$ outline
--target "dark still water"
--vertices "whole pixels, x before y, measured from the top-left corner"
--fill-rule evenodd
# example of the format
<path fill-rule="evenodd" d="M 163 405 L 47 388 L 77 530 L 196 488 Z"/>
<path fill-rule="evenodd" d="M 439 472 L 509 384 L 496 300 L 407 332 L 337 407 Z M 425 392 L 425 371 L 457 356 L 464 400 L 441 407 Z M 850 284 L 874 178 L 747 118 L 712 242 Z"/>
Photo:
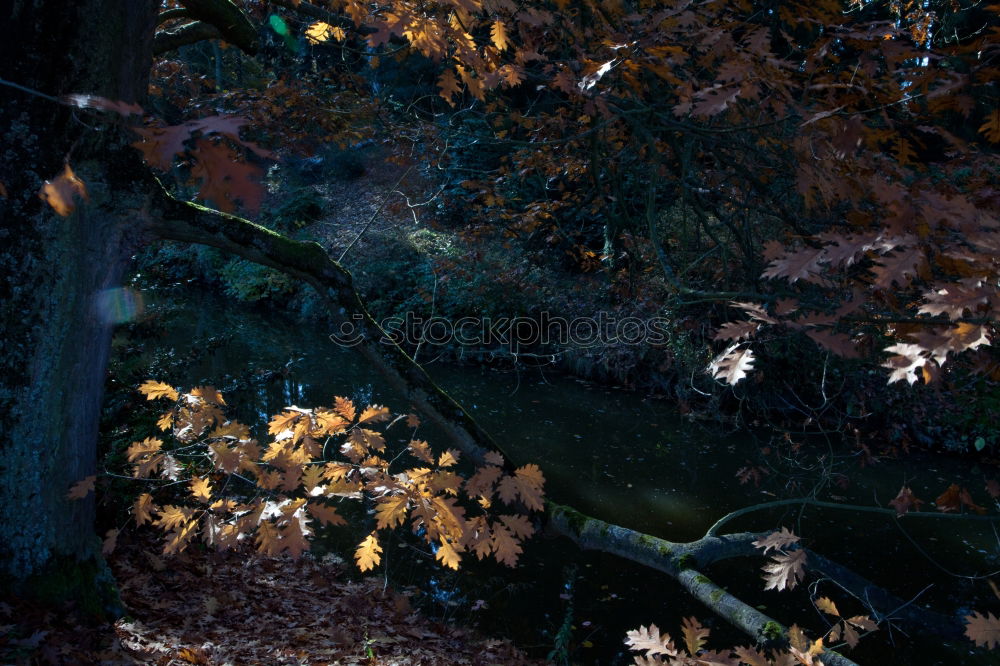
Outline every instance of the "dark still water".
<path fill-rule="evenodd" d="M 642 394 L 595 386 L 553 374 L 543 367 L 512 372 L 430 363 L 426 369 L 490 431 L 519 465 L 533 461 L 544 470 L 548 497 L 598 518 L 674 541 L 697 540 L 717 519 L 739 508 L 810 491 L 823 470 L 842 472 L 851 480 L 845 487 L 828 484 L 816 494 L 819 500 L 885 507 L 904 483 L 928 503 L 953 482 L 969 487 L 978 503 L 987 505 L 983 472 L 960 460 L 916 454 L 862 468 L 854 458 L 832 455 L 843 448 L 819 439 L 802 443 L 793 473 L 780 466 L 787 450 L 770 433 L 728 432 L 678 416 L 669 402 L 645 399 Z M 537 536 L 530 540 L 516 570 L 466 557 L 459 573 L 440 569 L 421 543 L 400 532 L 384 545 L 387 583 L 413 592 L 415 601 L 429 616 L 479 626 L 486 634 L 510 636 L 525 649 L 560 663 L 632 663 L 623 646 L 625 631 L 653 623 L 680 640 L 680 618 L 693 615 L 712 628 L 709 648 L 749 643 L 665 576 L 612 556 L 581 552 L 567 540 Z M 331 343 L 327 331 L 284 315 L 259 311 L 211 295 L 146 293 L 149 338 L 119 336 L 115 343 L 118 356 L 168 374 L 157 378 L 185 388 L 208 383 L 222 390 L 234 416 L 248 424 L 261 424 L 288 405 L 311 407 L 331 404 L 335 394 L 386 405 L 400 413 L 410 409 L 356 353 Z M 949 613 L 996 610 L 997 604 L 985 580 L 954 577 L 943 570 L 971 577 L 999 569 L 997 537 L 989 523 L 903 519 L 831 509 L 783 507 L 747 514 L 727 526 L 727 531 L 766 531 L 785 525 L 804 538 L 810 547 L 852 568 L 903 598 Z M 826 627 L 804 592 L 763 592 L 759 572 L 763 559 L 722 562 L 704 573 L 785 624 L 796 622 L 817 633 Z M 962 641 L 959 646 L 885 630 L 864 640 L 852 656 L 860 663 L 940 664 L 1000 663 Z M 316 546 L 336 550 L 349 561 L 360 532 L 343 527 Z M 867 612 L 862 603 L 840 592 L 832 583 L 819 581 L 816 594 L 833 597 L 846 616 Z M 736 471 L 749 464 L 775 467 L 759 486 L 737 482 Z M 421 429 L 420 437 L 448 446 L 432 429 Z M 763 460 L 759 449 L 769 443 L 775 453 Z"/>

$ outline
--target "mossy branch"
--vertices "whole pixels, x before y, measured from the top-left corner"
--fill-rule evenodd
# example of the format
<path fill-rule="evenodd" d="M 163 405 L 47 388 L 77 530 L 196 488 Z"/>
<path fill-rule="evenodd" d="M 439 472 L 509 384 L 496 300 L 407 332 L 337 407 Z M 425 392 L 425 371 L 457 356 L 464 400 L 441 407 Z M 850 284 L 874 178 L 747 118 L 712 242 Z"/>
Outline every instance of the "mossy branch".
<path fill-rule="evenodd" d="M 698 570 L 726 558 L 761 556 L 761 551 L 752 544 L 765 534 L 739 533 L 719 536 L 709 535 L 695 541 L 683 543 L 672 542 L 601 521 L 580 513 L 569 507 L 547 502 L 550 531 L 569 538 L 580 547 L 610 553 L 662 572 L 672 577 L 690 594 L 705 604 L 709 609 L 758 642 L 772 640 L 776 626 L 784 634 L 786 628 L 717 585 Z M 807 550 L 810 570 L 831 579 L 845 590 L 871 606 L 880 620 L 889 618 L 908 621 L 938 635 L 953 637 L 961 635 L 963 629 L 956 620 L 906 603 L 852 571 L 816 553 Z M 855 663 L 838 653 L 827 650 L 823 656 L 823 664 L 844 666 Z"/>
<path fill-rule="evenodd" d="M 293 240 L 247 220 L 175 198 L 159 187 L 154 197 L 150 230 L 161 238 L 212 246 L 249 260 L 281 271 L 312 286 L 326 305 L 334 326 L 352 326 L 358 341 L 353 347 L 398 391 L 424 416 L 443 430 L 447 437 L 474 462 L 481 462 L 484 454 L 491 450 L 504 453 L 491 436 L 476 422 L 468 412 L 433 381 L 422 367 L 418 364 L 384 332 L 371 316 L 354 286 L 350 272 L 330 257 L 319 243 Z M 509 471 L 513 471 L 513 461 L 504 454 Z"/>

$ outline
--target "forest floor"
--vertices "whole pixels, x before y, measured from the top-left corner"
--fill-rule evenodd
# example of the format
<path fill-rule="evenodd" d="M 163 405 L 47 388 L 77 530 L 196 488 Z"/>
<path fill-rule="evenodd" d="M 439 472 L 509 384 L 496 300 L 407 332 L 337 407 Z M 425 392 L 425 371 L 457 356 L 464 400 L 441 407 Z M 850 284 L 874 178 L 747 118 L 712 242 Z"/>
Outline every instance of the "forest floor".
<path fill-rule="evenodd" d="M 158 557 L 159 545 L 151 539 L 121 544 L 109 559 L 128 615 L 114 624 L 87 624 L 74 609 L 54 610 L 22 602 L 0 603 L 0 664 L 154 664 L 158 666 L 263 664 L 397 666 L 445 664 L 467 664 L 472 666 L 536 664 L 506 640 L 488 639 L 466 628 L 432 621 L 411 607 L 408 597 L 387 587 L 384 580 L 375 576 L 355 580 L 348 575 L 349 566 L 337 557 L 261 558 L 249 551 L 220 554 L 192 548 L 170 559 Z"/>

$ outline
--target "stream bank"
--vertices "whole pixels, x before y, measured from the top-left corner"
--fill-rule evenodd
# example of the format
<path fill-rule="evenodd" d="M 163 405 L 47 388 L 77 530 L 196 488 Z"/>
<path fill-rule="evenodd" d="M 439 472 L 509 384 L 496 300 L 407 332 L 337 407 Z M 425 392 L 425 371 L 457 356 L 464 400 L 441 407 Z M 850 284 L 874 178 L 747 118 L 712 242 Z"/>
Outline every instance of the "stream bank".
<path fill-rule="evenodd" d="M 728 433 L 680 417 L 671 404 L 546 373 L 544 367 L 505 373 L 485 368 L 429 363 L 429 369 L 521 463 L 536 462 L 546 472 L 548 496 L 602 519 L 676 541 L 696 539 L 724 513 L 772 499 L 796 482 L 802 488 L 831 455 L 835 442 L 784 442 L 762 431 Z M 577 662 L 609 664 L 627 660 L 621 642 L 625 631 L 653 622 L 674 633 L 682 617 L 696 615 L 713 628 L 714 646 L 745 643 L 667 579 L 611 556 L 581 552 L 565 540 L 532 539 L 517 570 L 468 560 L 458 573 L 441 570 L 418 544 L 402 534 L 387 549 L 387 575 L 398 588 L 411 590 L 415 603 L 439 619 L 477 625 L 487 632 L 513 636 L 519 645 L 543 657 L 551 653 Z M 222 389 L 235 417 L 259 425 L 287 405 L 315 406 L 328 404 L 334 394 L 406 409 L 354 353 L 332 343 L 322 328 L 186 290 L 182 301 L 169 291 L 146 293 L 155 340 L 118 339 L 120 387 L 149 378 L 140 373 L 164 373 L 156 378 L 186 387 L 210 382 Z M 906 599 L 919 594 L 921 600 L 945 609 L 959 603 L 981 609 L 990 603 L 986 585 L 956 582 L 927 563 L 889 520 L 836 511 L 784 508 L 744 516 L 729 527 L 762 531 L 785 524 L 809 539 L 811 548 L 865 571 L 866 575 Z M 945 481 L 956 478 L 971 488 L 988 473 L 955 460 L 918 454 L 860 469 L 858 458 L 839 460 L 840 472 L 851 472 L 848 487 L 823 487 L 820 496 L 834 502 L 884 505 L 904 482 L 920 497 L 933 497 Z M 980 569 L 997 563 L 995 541 L 985 524 L 944 534 L 936 526 L 904 519 L 906 527 L 938 559 Z M 788 621 L 814 622 L 815 611 L 802 595 L 763 593 L 754 561 L 719 562 L 709 573 L 732 591 Z M 776 475 L 741 485 L 734 478 L 749 463 L 758 463 L 762 444 L 773 449 L 773 459 L 799 457 L 797 477 Z M 926 658 L 927 645 L 876 646 L 881 637 L 863 642 L 858 654 L 870 649 L 879 659 L 910 649 Z M 341 529 L 322 548 L 348 550 L 358 537 Z M 919 577 L 892 564 L 901 559 L 920 567 Z M 911 663 L 948 663 L 949 646 L 941 660 Z M 434 445 L 436 434 L 428 430 L 425 436 Z M 140 374 L 128 378 L 127 364 Z M 971 645 L 951 646 L 968 652 Z"/>

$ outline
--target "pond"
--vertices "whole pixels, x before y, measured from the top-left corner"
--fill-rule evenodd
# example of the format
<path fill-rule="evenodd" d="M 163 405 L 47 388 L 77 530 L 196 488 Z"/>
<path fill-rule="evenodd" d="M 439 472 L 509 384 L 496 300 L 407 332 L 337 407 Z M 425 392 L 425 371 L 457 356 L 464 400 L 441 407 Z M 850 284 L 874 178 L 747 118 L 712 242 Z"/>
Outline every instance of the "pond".
<path fill-rule="evenodd" d="M 736 481 L 737 469 L 761 463 L 761 446 L 772 446 L 772 460 L 791 453 L 781 437 L 769 432 L 730 432 L 680 416 L 669 402 L 559 376 L 546 366 L 502 372 L 481 367 L 428 363 L 427 370 L 492 433 L 518 465 L 533 461 L 544 470 L 547 496 L 597 518 L 674 541 L 694 540 L 727 512 L 776 499 L 792 477 L 765 478 L 760 486 Z M 670 578 L 613 556 L 581 552 L 567 540 L 537 536 L 528 542 L 517 570 L 466 558 L 461 572 L 442 571 L 420 544 L 401 534 L 385 547 L 384 575 L 394 587 L 413 590 L 415 600 L 429 615 L 480 627 L 484 633 L 509 636 L 532 653 L 566 663 L 632 663 L 623 646 L 625 631 L 653 623 L 678 638 L 681 617 L 695 615 L 714 631 L 708 645 L 718 648 L 749 642 L 684 593 Z M 210 383 L 224 392 L 232 415 L 249 424 L 262 424 L 286 406 L 327 406 L 337 394 L 407 412 L 407 406 L 356 353 L 333 344 L 323 328 L 283 314 L 255 309 L 209 294 L 186 290 L 146 292 L 147 315 L 155 320 L 158 339 L 139 342 L 118 337 L 116 348 L 137 363 L 174 369 L 175 377 L 156 377 L 186 387 Z M 996 534 L 988 523 L 903 518 L 899 524 L 883 515 L 787 506 L 748 514 L 726 526 L 728 531 L 766 531 L 784 525 L 806 538 L 810 547 L 872 579 L 904 599 L 932 605 L 942 613 L 991 609 L 996 603 L 985 580 L 960 578 L 947 574 L 980 575 L 1000 567 Z M 968 487 L 982 505 L 984 472 L 959 459 L 917 453 L 861 467 L 859 457 L 838 460 L 850 484 L 823 489 L 820 500 L 884 507 L 904 483 L 928 503 L 953 482 Z M 852 656 L 861 663 L 883 662 L 920 664 L 999 663 L 966 642 L 956 645 L 886 631 L 865 640 Z M 818 614 L 802 593 L 762 592 L 758 559 L 723 562 L 705 572 L 740 597 L 782 621 L 820 627 Z M 798 438 L 799 495 L 810 488 L 808 466 L 823 468 L 837 459 L 826 440 Z M 344 527 L 322 544 L 348 558 L 359 533 Z M 853 615 L 865 610 L 825 582 L 817 587 Z M 420 434 L 433 445 L 444 440 L 429 429 Z"/>

